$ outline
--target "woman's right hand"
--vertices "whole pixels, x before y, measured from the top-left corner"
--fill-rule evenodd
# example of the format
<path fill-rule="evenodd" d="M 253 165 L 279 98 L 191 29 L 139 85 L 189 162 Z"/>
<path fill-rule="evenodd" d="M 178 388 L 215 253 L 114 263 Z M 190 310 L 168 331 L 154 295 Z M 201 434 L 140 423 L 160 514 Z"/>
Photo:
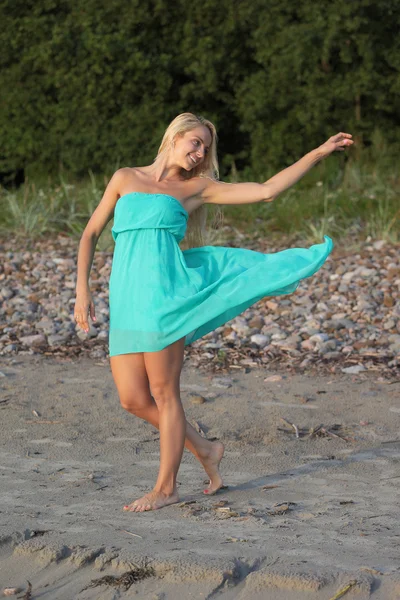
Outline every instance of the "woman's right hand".
<path fill-rule="evenodd" d="M 92 321 L 96 321 L 94 304 L 90 290 L 88 289 L 83 292 L 79 292 L 76 296 L 76 300 L 74 310 L 74 318 L 77 325 L 87 333 L 89 330 L 88 315 L 90 315 Z"/>
<path fill-rule="evenodd" d="M 329 156 L 332 152 L 337 151 L 345 151 L 346 147 L 350 146 L 354 143 L 352 139 L 352 134 L 341 132 L 331 137 L 317 149 L 322 152 L 324 157 Z"/>

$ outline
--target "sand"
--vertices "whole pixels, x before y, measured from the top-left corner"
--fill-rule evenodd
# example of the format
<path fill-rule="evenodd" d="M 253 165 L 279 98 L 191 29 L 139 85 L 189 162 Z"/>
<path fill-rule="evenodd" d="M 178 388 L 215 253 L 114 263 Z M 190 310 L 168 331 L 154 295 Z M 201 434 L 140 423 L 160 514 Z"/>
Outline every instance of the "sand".
<path fill-rule="evenodd" d="M 400 464 L 400 381 L 383 379 L 377 370 L 356 375 L 338 374 L 318 376 L 260 369 L 236 370 L 219 377 L 193 368 L 185 361 L 181 379 L 182 399 L 188 419 L 202 429 L 209 438 L 218 438 L 227 445 L 222 470 L 228 488 L 212 498 L 203 494 L 205 474 L 192 455 L 185 451 L 178 477 L 181 503 L 157 511 L 139 514 L 123 512 L 122 506 L 152 488 L 159 465 L 158 431 L 120 408 L 108 361 L 69 360 L 33 355 L 2 359 L 0 365 L 0 413 L 3 421 L 0 449 L 0 589 L 17 586 L 24 594 L 30 581 L 33 599 L 48 600 L 142 598 L 157 600 L 195 599 L 330 599 L 345 585 L 354 582 L 345 597 L 388 599 L 400 598 L 399 504 Z M 151 576 L 128 588 L 103 585 L 83 590 L 91 581 L 109 574 L 118 577 L 142 564 L 145 557 L 153 570 Z M 281 416 L 304 430 L 321 425 L 341 436 L 301 437 L 277 429 L 286 427 Z M 196 395 L 205 397 L 204 404 L 194 404 Z M 276 381 L 263 381 L 274 374 Z"/>

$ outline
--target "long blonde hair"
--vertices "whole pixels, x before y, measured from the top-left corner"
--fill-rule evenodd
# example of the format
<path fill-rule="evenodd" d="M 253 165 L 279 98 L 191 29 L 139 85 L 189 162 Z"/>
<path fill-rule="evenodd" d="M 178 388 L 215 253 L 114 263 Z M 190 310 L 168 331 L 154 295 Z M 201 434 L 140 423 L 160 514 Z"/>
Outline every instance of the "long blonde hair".
<path fill-rule="evenodd" d="M 215 126 L 208 120 L 201 116 L 195 115 L 189 112 L 186 112 L 179 115 L 170 123 L 165 132 L 158 150 L 156 159 L 169 152 L 172 146 L 174 138 L 196 128 L 200 125 L 207 127 L 211 136 L 211 143 L 202 163 L 188 172 L 182 168 L 181 173 L 182 177 L 186 179 L 190 179 L 194 177 L 208 177 L 216 181 L 219 176 L 219 170 L 217 154 L 217 134 Z M 207 206 L 204 204 L 190 214 L 184 242 L 185 246 L 189 247 L 203 246 L 205 243 L 205 239 L 207 216 Z M 216 221 L 221 221 L 222 212 L 217 209 L 216 216 Z"/>

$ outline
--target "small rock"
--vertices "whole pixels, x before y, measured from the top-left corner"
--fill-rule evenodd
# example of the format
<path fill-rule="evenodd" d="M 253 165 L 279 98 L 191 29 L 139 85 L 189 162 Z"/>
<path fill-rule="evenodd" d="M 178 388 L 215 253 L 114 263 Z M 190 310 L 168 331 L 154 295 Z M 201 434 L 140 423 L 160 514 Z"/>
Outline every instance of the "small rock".
<path fill-rule="evenodd" d="M 250 319 L 248 325 L 253 328 L 254 327 L 258 329 L 259 331 L 264 325 L 264 319 L 260 316 L 257 315 Z"/>
<path fill-rule="evenodd" d="M 307 350 L 311 351 L 314 350 L 315 344 L 310 341 L 310 339 L 309 339 L 302 341 L 300 345 L 303 350 Z"/>
<path fill-rule="evenodd" d="M 389 294 L 387 292 L 384 296 L 383 302 L 386 307 L 390 308 L 394 306 L 395 302 L 394 298 Z"/>
<path fill-rule="evenodd" d="M 21 588 L 15 587 L 8 587 L 3 589 L 3 595 L 6 596 L 10 596 L 15 595 L 21 591 L 22 591 Z"/>
<path fill-rule="evenodd" d="M 107 355 L 103 347 L 96 347 L 91 350 L 90 350 L 89 354 L 90 358 L 98 359 L 102 359 L 106 357 Z"/>
<path fill-rule="evenodd" d="M 23 344 L 30 347 L 39 346 L 47 344 L 47 342 L 46 337 L 42 334 L 37 334 L 35 335 L 23 336 L 19 338 L 19 341 Z"/>
<path fill-rule="evenodd" d="M 377 272 L 377 270 L 372 268 L 371 269 L 367 268 L 363 268 L 362 270 L 361 268 L 360 274 L 362 277 L 367 278 L 373 277 Z"/>
<path fill-rule="evenodd" d="M 224 327 L 222 331 L 222 337 L 224 337 L 224 338 L 232 334 L 233 333 L 235 333 L 231 327 Z"/>
<path fill-rule="evenodd" d="M 343 368 L 340 370 L 344 373 L 351 374 L 357 374 L 363 372 L 367 370 L 363 365 L 354 365 L 354 366 Z"/>
<path fill-rule="evenodd" d="M 3 349 L 3 353 L 8 354 L 17 351 L 17 345 L 13 343 L 9 344 L 7 344 Z"/>
<path fill-rule="evenodd" d="M 335 351 L 336 349 L 337 343 L 335 339 L 331 339 L 326 341 L 319 345 L 318 350 L 320 354 L 325 354 L 328 352 Z"/>
<path fill-rule="evenodd" d="M 272 301 L 267 301 L 265 304 L 265 305 L 269 310 L 274 311 L 278 308 L 279 305 L 276 302 Z"/>
<path fill-rule="evenodd" d="M 235 332 L 244 337 L 248 335 L 251 329 L 248 325 L 245 319 L 239 318 L 237 318 L 232 322 L 231 327 Z"/>
<path fill-rule="evenodd" d="M 238 338 L 238 334 L 234 331 L 231 331 L 228 335 L 224 336 L 224 339 L 228 341 L 236 341 L 240 338 Z"/>
<path fill-rule="evenodd" d="M 319 333 L 312 335 L 309 339 L 310 342 L 321 343 L 326 341 L 330 338 L 329 337 L 327 334 L 323 333 Z"/>
<path fill-rule="evenodd" d="M 48 345 L 52 347 L 64 344 L 67 340 L 71 337 L 69 333 L 61 333 L 59 334 L 49 335 L 47 339 L 48 343 Z"/>
<path fill-rule="evenodd" d="M 43 333 L 47 335 L 56 333 L 56 328 L 53 320 L 51 320 L 47 318 L 42 318 L 37 322 L 35 326 L 37 330 L 42 331 Z"/>
<path fill-rule="evenodd" d="M 268 336 L 261 334 L 255 334 L 250 337 L 250 341 L 254 343 L 261 348 L 263 348 L 269 343 L 270 339 Z"/>
<path fill-rule="evenodd" d="M 348 282 L 352 280 L 356 274 L 356 272 L 354 271 L 349 271 L 345 273 L 342 278 L 344 281 Z"/>
<path fill-rule="evenodd" d="M 97 339 L 101 340 L 105 340 L 107 341 L 109 337 L 109 331 L 107 330 L 102 330 L 98 332 Z"/>
<path fill-rule="evenodd" d="M 341 351 L 343 352 L 341 353 L 351 353 L 353 351 L 353 347 L 348 345 L 347 345 L 343 347 Z"/>
<path fill-rule="evenodd" d="M 269 376 L 262 381 L 266 382 L 277 382 L 282 380 L 282 376 L 280 375 L 273 375 Z"/>
<path fill-rule="evenodd" d="M 203 396 L 199 395 L 194 395 L 190 397 L 190 400 L 192 404 L 203 404 L 207 401 L 206 400 Z"/>

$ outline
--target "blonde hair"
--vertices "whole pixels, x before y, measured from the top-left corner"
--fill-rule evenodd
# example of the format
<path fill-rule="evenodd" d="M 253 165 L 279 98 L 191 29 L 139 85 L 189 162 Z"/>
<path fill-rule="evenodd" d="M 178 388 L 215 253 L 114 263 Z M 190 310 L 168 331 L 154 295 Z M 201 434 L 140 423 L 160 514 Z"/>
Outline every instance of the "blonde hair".
<path fill-rule="evenodd" d="M 219 174 L 219 170 L 217 154 L 217 134 L 215 126 L 208 120 L 201 116 L 186 112 L 179 115 L 170 123 L 165 132 L 158 150 L 156 159 L 169 152 L 176 136 L 181 136 L 187 132 L 194 129 L 200 125 L 208 128 L 211 136 L 211 143 L 202 163 L 188 172 L 182 168 L 181 174 L 184 179 L 190 179 L 194 177 L 207 177 L 217 181 Z M 194 211 L 189 216 L 184 245 L 191 247 L 201 246 L 205 245 L 205 239 L 207 216 L 207 206 L 204 204 Z M 220 222 L 222 217 L 222 212 L 217 209 L 215 221 Z"/>

